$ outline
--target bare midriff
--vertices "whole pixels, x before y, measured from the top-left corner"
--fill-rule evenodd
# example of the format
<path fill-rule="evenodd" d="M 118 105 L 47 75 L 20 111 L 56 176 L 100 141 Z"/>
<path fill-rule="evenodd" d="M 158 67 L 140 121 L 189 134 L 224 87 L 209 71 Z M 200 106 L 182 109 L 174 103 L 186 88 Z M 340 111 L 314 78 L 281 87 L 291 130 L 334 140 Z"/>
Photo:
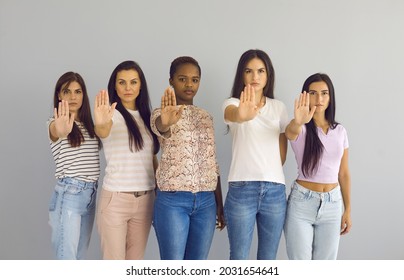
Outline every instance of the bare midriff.
<path fill-rule="evenodd" d="M 338 183 L 325 184 L 323 183 L 317 183 L 299 180 L 296 180 L 297 183 L 302 186 L 310 190 L 317 192 L 328 192 L 335 188 L 337 185 L 338 187 Z"/>

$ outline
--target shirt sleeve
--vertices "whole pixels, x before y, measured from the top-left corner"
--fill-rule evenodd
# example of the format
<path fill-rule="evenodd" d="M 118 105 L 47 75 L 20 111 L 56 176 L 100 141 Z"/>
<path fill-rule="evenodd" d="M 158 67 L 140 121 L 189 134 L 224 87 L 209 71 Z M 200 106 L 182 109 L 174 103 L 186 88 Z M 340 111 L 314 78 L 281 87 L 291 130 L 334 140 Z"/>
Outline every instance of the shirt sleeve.
<path fill-rule="evenodd" d="M 63 139 L 59 138 L 57 139 L 59 140 L 53 141 L 52 141 L 50 133 L 50 126 L 51 124 L 54 120 L 54 118 L 49 118 L 47 122 L 46 123 L 47 132 L 48 138 L 50 142 L 50 143 L 54 144 L 59 142 Z"/>
<path fill-rule="evenodd" d="M 224 123 L 227 124 L 231 124 L 232 122 L 226 120 L 224 116 L 224 113 L 227 107 L 231 105 L 233 105 L 237 107 L 239 106 L 240 100 L 236 98 L 229 98 L 225 100 L 222 107 L 223 117 Z"/>
<path fill-rule="evenodd" d="M 161 116 L 161 109 L 159 108 L 157 109 L 155 109 L 152 113 L 150 123 L 152 131 L 159 137 L 161 137 L 165 139 L 169 138 L 171 135 L 171 126 L 168 131 L 163 134 L 162 135 L 158 129 L 157 130 L 156 122 L 157 118 Z"/>

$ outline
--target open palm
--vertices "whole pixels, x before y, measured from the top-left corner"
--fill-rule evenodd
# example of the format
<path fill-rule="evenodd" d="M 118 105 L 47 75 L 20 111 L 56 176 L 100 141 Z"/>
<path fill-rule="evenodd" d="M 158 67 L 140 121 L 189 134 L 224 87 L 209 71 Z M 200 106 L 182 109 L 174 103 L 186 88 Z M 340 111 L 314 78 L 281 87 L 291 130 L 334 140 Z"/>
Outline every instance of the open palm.
<path fill-rule="evenodd" d="M 102 126 L 108 124 L 111 120 L 113 116 L 116 105 L 116 103 L 115 103 L 110 106 L 109 103 L 109 99 L 108 92 L 105 90 L 101 90 L 97 96 L 96 95 L 94 110 L 95 125 Z"/>
<path fill-rule="evenodd" d="M 69 106 L 67 101 L 63 100 L 59 102 L 58 108 L 54 108 L 54 121 L 56 132 L 57 137 L 59 138 L 63 138 L 67 137 L 70 132 L 72 131 L 75 115 L 74 113 L 70 114 L 69 111 Z"/>
<path fill-rule="evenodd" d="M 257 115 L 262 107 L 264 106 L 264 102 L 262 101 L 257 105 L 256 106 L 255 92 L 254 88 L 250 85 L 247 85 L 244 89 L 240 96 L 240 103 L 238 109 L 238 116 L 241 122 L 242 121 L 248 121 L 254 119 Z"/>
<path fill-rule="evenodd" d="M 178 122 L 178 121 L 181 117 L 184 106 L 178 107 L 177 106 L 176 99 L 174 91 L 171 87 L 169 87 L 165 90 L 164 94 L 161 99 L 161 123 L 164 127 L 168 127 Z"/>
<path fill-rule="evenodd" d="M 312 106 L 311 110 L 310 107 L 310 98 L 309 94 L 304 91 L 305 92 L 301 93 L 298 100 L 297 99 L 295 100 L 294 109 L 294 117 L 297 124 L 302 125 L 308 123 L 313 117 L 314 113 L 316 109 L 316 106 Z"/>

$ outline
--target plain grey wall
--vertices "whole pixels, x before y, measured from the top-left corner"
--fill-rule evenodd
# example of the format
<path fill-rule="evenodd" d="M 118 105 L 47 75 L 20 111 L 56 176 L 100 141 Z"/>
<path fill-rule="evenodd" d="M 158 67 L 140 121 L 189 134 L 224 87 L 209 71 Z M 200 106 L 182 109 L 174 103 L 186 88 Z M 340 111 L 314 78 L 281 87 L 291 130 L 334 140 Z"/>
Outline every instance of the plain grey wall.
<path fill-rule="evenodd" d="M 248 49 L 257 48 L 265 50 L 273 61 L 276 77 L 275 96 L 287 105 L 289 116 L 293 117 L 293 100 L 299 93 L 303 82 L 310 74 L 321 71 L 330 74 L 336 88 L 337 118 L 348 130 L 350 145 L 350 165 L 352 176 L 352 232 L 341 239 L 339 259 L 404 259 L 404 192 L 402 176 L 404 169 L 404 134 L 402 129 L 404 97 L 402 83 L 404 76 L 404 2 L 397 0 L 349 0 L 344 1 L 306 0 L 257 0 L 189 1 L 185 0 L 157 1 L 64 1 L 44 0 L 32 1 L 0 0 L 0 87 L 1 91 L 0 200 L 0 259 L 53 259 L 50 244 L 50 229 L 47 223 L 47 206 L 54 184 L 54 165 L 48 143 L 45 123 L 52 111 L 52 95 L 55 82 L 64 72 L 72 70 L 81 73 L 86 82 L 92 105 L 96 92 L 107 87 L 107 82 L 114 67 L 123 60 L 136 60 L 145 72 L 154 108 L 159 105 L 159 99 L 168 83 L 168 71 L 170 63 L 176 56 L 187 55 L 195 57 L 202 67 L 202 82 L 194 104 L 207 109 L 215 119 L 217 151 L 222 177 L 223 195 L 227 192 L 227 177 L 230 160 L 231 135 L 226 135 L 221 110 L 222 101 L 229 96 L 239 56 Z M 227 232 L 216 232 L 210 255 L 210 259 L 228 259 Z M 293 153 L 290 148 L 284 170 L 288 187 L 297 174 Z M 145 259 L 159 259 L 157 243 L 152 228 Z M 89 252 L 89 259 L 100 259 L 100 253 L 98 233 L 95 226 Z M 284 241 L 282 237 L 278 255 L 279 259 L 286 259 Z M 256 254 L 256 239 L 250 257 Z"/>

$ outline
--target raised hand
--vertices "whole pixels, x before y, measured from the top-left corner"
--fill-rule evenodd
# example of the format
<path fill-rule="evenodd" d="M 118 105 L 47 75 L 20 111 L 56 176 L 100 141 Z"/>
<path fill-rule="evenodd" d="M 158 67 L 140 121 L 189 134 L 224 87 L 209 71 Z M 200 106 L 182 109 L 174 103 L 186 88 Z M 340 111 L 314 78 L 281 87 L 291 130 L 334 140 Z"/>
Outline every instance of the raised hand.
<path fill-rule="evenodd" d="M 166 131 L 172 125 L 178 122 L 179 119 L 181 118 L 182 112 L 185 106 L 183 105 L 179 107 L 177 107 L 176 99 L 174 90 L 172 87 L 168 87 L 165 91 L 164 94 L 161 99 L 161 117 L 160 115 L 161 122 L 161 126 L 162 132 Z"/>
<path fill-rule="evenodd" d="M 294 116 L 295 122 L 299 125 L 303 125 L 309 122 L 312 118 L 316 109 L 316 106 L 312 106 L 311 110 L 309 106 L 310 104 L 310 98 L 309 94 L 304 91 L 304 92 L 300 94 L 299 99 L 295 99 L 294 110 Z"/>
<path fill-rule="evenodd" d="M 69 111 L 69 105 L 67 101 L 63 100 L 58 103 L 58 108 L 54 108 L 54 125 L 55 131 L 57 138 L 66 138 L 68 135 L 72 130 L 73 125 L 75 117 L 74 113 L 70 114 Z"/>
<path fill-rule="evenodd" d="M 95 125 L 101 127 L 106 125 L 110 123 L 112 119 L 117 102 L 116 104 L 116 102 L 110 106 L 109 103 L 109 99 L 108 92 L 105 90 L 101 90 L 97 95 L 95 100 L 94 113 Z"/>
<path fill-rule="evenodd" d="M 265 104 L 264 99 L 261 99 L 260 103 L 256 106 L 255 94 L 255 90 L 251 85 L 247 85 L 244 89 L 240 96 L 240 103 L 238 109 L 238 118 L 241 122 L 246 121 L 252 120 L 256 117 L 260 110 Z"/>

